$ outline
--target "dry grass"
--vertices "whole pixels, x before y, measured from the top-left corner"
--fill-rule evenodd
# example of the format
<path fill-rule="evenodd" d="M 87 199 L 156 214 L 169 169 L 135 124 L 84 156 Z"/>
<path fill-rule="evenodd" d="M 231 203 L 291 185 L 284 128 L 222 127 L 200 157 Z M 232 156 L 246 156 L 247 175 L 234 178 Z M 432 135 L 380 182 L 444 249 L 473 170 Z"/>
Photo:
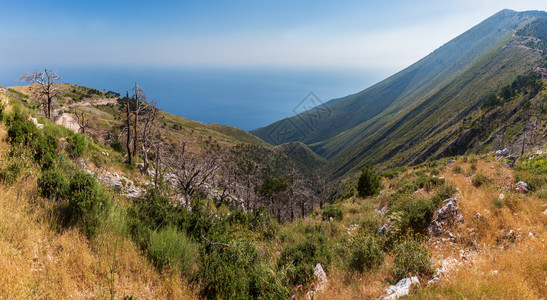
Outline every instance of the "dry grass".
<path fill-rule="evenodd" d="M 459 188 L 459 210 L 465 221 L 451 230 L 455 237 L 455 241 L 441 238 L 431 238 L 428 244 L 434 264 L 449 257 L 457 258 L 459 264 L 443 277 L 439 284 L 428 286 L 424 284 L 408 298 L 430 299 L 545 299 L 547 294 L 547 251 L 545 243 L 547 236 L 547 216 L 542 214 L 547 207 L 544 201 L 532 195 L 512 192 L 508 188 L 514 182 L 513 171 L 496 161 L 486 162 L 483 158 L 473 163 L 477 167 L 475 174 L 482 174 L 489 178 L 490 182 L 479 187 L 472 186 L 471 176 L 465 176 L 465 171 L 471 168 L 472 162 L 458 162 L 446 168 L 439 176 L 444 176 L 447 182 Z M 334 267 L 328 270 L 329 280 L 329 287 L 320 295 L 319 299 L 375 299 L 382 296 L 389 285 L 384 279 L 389 275 L 393 259 L 387 254 L 385 263 L 380 269 L 362 274 L 350 274 Z M 358 223 L 365 217 L 373 213 L 373 208 L 381 202 L 381 196 L 374 199 L 349 199 L 339 205 L 344 211 L 343 227 Z M 451 170 L 455 164 L 464 169 L 463 174 L 456 174 Z M 503 206 L 495 205 L 493 199 L 498 199 L 503 194 Z M 515 231 L 515 239 L 503 238 L 511 230 Z M 481 218 L 474 218 L 477 213 L 482 214 Z M 422 278 L 422 282 L 426 281 L 430 278 Z"/>
<path fill-rule="evenodd" d="M 97 241 L 89 242 L 77 229 L 69 229 L 61 233 L 55 232 L 46 222 L 40 221 L 44 219 L 44 212 L 29 203 L 25 196 L 18 196 L 18 189 L 0 186 L 0 294 L 14 299 L 33 298 L 61 299 L 68 298 L 105 298 L 110 296 L 110 289 L 112 285 L 117 297 L 129 295 L 139 298 L 189 299 L 194 298 L 192 292 L 179 274 L 172 272 L 160 275 L 139 252 L 130 240 L 107 231 L 99 236 Z"/>
<path fill-rule="evenodd" d="M 177 272 L 167 272 L 160 274 L 140 252 L 126 234 L 117 234 L 109 224 L 95 240 L 90 241 L 76 229 L 69 229 L 59 232 L 50 212 L 51 204 L 38 198 L 35 193 L 36 178 L 31 176 L 11 186 L 0 185 L 0 294 L 2 298 L 15 299 L 43 298 L 48 299 L 63 299 L 72 298 L 85 299 L 108 298 L 113 290 L 117 299 L 126 295 L 144 299 L 192 299 L 197 297 Z M 4 126 L 0 124 L 0 152 L 4 154 L 6 147 L 4 140 L 6 133 Z"/>

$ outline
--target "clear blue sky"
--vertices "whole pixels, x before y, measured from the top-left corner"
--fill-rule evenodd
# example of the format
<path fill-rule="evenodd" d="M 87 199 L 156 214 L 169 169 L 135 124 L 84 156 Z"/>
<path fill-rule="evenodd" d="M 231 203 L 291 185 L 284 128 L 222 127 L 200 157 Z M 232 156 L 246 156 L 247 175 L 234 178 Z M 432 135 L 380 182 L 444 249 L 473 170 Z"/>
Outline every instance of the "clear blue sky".
<path fill-rule="evenodd" d="M 438 1 L 334 1 L 288 0 L 176 1 L 120 1 L 0 0 L 0 68 L 18 65 L 40 66 L 104 64 L 163 66 L 246 66 L 386 68 L 392 70 L 402 69 L 501 9 L 528 10 L 547 10 L 547 0 L 502 1 L 484 0 Z"/>

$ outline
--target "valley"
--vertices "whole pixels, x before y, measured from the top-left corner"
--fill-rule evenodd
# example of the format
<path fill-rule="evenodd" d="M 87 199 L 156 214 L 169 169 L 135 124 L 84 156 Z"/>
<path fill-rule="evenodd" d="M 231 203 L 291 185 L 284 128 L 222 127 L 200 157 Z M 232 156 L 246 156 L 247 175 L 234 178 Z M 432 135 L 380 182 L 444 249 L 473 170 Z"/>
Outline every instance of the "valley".
<path fill-rule="evenodd" d="M 0 294 L 8 298 L 87 299 L 396 299 L 402 297 L 413 299 L 543 299 L 547 292 L 547 72 L 547 16 L 546 12 L 502 10 L 398 73 L 358 93 L 333 100 L 250 132 L 231 126 L 198 122 L 165 111 L 136 83 L 125 94 L 66 83 L 52 84 L 49 92 L 42 83 L 0 88 L 0 275 Z M 55 78 L 56 72 L 46 69 L 29 75 Z"/>

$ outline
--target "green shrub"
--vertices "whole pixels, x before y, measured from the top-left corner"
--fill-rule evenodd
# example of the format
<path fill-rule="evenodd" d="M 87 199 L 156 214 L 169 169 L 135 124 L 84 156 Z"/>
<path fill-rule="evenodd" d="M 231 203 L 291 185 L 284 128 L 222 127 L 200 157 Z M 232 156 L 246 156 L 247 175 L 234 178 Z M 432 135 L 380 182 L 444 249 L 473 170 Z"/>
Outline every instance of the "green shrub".
<path fill-rule="evenodd" d="M 349 265 L 350 269 L 355 271 L 362 272 L 366 270 L 370 270 L 380 265 L 384 262 L 384 254 L 376 238 L 372 235 L 368 235 L 364 233 L 358 233 L 353 239 L 350 246 Z"/>
<path fill-rule="evenodd" d="M 60 199 L 65 195 L 67 187 L 67 182 L 62 173 L 58 170 L 54 169 L 51 169 L 43 172 L 41 177 L 37 180 L 37 184 L 39 189 L 42 196 L 51 199 Z"/>
<path fill-rule="evenodd" d="M 9 150 L 7 154 L 3 159 L 5 161 L 1 164 L 0 175 L 0 181 L 5 183 L 12 184 L 16 182 L 20 177 L 22 175 L 33 165 L 32 160 L 32 151 L 29 146 L 25 146 L 21 143 L 17 145 L 12 145 L 10 142 L 9 146 Z"/>
<path fill-rule="evenodd" d="M 265 240 L 270 240 L 274 239 L 279 231 L 280 226 L 277 222 L 277 220 L 269 215 L 264 207 L 260 205 L 259 209 L 252 213 L 247 216 L 248 220 L 248 227 L 256 233 L 260 233 Z"/>
<path fill-rule="evenodd" d="M 356 188 L 354 185 L 352 188 L 348 190 L 345 194 L 342 195 L 341 200 L 344 200 L 350 198 L 354 196 L 356 192 Z"/>
<path fill-rule="evenodd" d="M 11 184 L 15 183 L 23 172 L 24 166 L 20 163 L 16 161 L 12 160 L 11 160 L 4 164 L 2 168 L 1 170 L 0 168 L 0 181 L 7 184 Z"/>
<path fill-rule="evenodd" d="M 461 166 L 457 165 L 452 168 L 453 173 L 458 174 L 464 173 L 463 172 L 463 168 Z"/>
<path fill-rule="evenodd" d="M 34 124 L 27 121 L 23 121 L 21 116 L 15 115 L 13 120 L 10 125 L 8 129 L 8 136 L 12 144 L 15 145 L 30 146 L 33 139 L 37 136 L 42 135 L 38 131 Z"/>
<path fill-rule="evenodd" d="M 524 160 L 520 160 L 516 167 L 517 170 L 526 171 L 536 174 L 543 174 L 547 173 L 547 155 L 543 154 L 545 155 L 539 155 L 533 158 Z"/>
<path fill-rule="evenodd" d="M 547 190 L 541 190 L 543 191 L 539 191 L 535 194 L 539 199 L 546 200 L 547 198 Z"/>
<path fill-rule="evenodd" d="M 381 188 L 380 181 L 380 177 L 376 173 L 371 167 L 367 165 L 366 167 L 362 169 L 362 172 L 359 178 L 357 188 L 358 194 L 360 197 L 364 197 L 373 196 L 379 194 Z"/>
<path fill-rule="evenodd" d="M 473 163 L 472 165 L 471 163 L 470 169 L 471 171 L 476 172 L 477 168 L 477 167 L 475 163 Z"/>
<path fill-rule="evenodd" d="M 403 194 L 410 194 L 414 192 L 419 189 L 423 188 L 429 190 L 437 186 L 444 184 L 445 180 L 442 178 L 427 176 L 420 174 L 416 178 L 408 180 L 404 180 L 398 183 L 399 188 L 397 190 L 398 193 Z"/>
<path fill-rule="evenodd" d="M 489 178 L 481 174 L 476 174 L 471 180 L 473 186 L 478 187 L 479 187 L 488 182 L 489 182 Z"/>
<path fill-rule="evenodd" d="M 382 226 L 382 221 L 380 217 L 376 214 L 372 215 L 364 216 L 364 217 L 361 221 L 359 226 L 359 230 L 365 233 L 370 234 L 376 234 L 381 226 Z"/>
<path fill-rule="evenodd" d="M 244 238 L 240 238 L 230 241 L 228 245 L 218 244 L 218 242 L 227 243 L 226 237 L 217 236 L 216 238 L 212 238 L 217 244 L 205 243 L 201 250 L 201 256 L 202 261 L 198 276 L 202 285 L 202 297 L 210 299 L 281 299 L 290 297 L 287 289 L 284 286 L 284 274 L 278 273 L 275 267 L 267 264 L 260 259 L 259 252 L 255 244 Z"/>
<path fill-rule="evenodd" d="M 395 245 L 392 253 L 394 260 L 392 271 L 392 274 L 395 281 L 398 281 L 410 275 L 427 276 L 431 275 L 433 271 L 430 260 L 430 254 L 427 248 L 418 241 L 411 238 Z"/>
<path fill-rule="evenodd" d="M 170 226 L 164 228 L 157 232 L 152 233 L 150 238 L 149 255 L 159 269 L 169 266 L 177 269 L 187 276 L 190 276 L 196 265 L 196 260 L 198 253 L 198 245 L 190 240 L 184 233 L 178 231 L 175 227 Z"/>
<path fill-rule="evenodd" d="M 101 223 L 101 216 L 110 209 L 110 200 L 108 195 L 99 186 L 94 177 L 90 174 L 78 171 L 70 180 L 69 187 L 66 195 L 69 201 L 68 213 L 69 213 L 68 219 L 74 222 L 81 223 L 89 236 L 95 235 Z"/>
<path fill-rule="evenodd" d="M 405 167 L 396 167 L 398 168 L 393 168 L 383 172 L 381 175 L 382 177 L 386 177 L 387 178 L 392 179 L 399 176 L 399 175 L 407 170 L 407 168 Z"/>
<path fill-rule="evenodd" d="M 492 204 L 497 208 L 502 208 L 504 205 L 504 201 L 498 197 L 496 197 L 492 199 Z"/>
<path fill-rule="evenodd" d="M 333 205 L 326 205 L 324 208 L 322 215 L 322 219 L 325 220 L 330 220 L 330 218 L 333 218 L 335 220 L 341 221 L 343 218 L 343 211 L 339 208 Z"/>
<path fill-rule="evenodd" d="M 55 167 L 55 163 L 58 156 L 58 142 L 57 138 L 50 136 L 45 137 L 41 135 L 36 136 L 32 144 L 34 151 L 34 161 L 40 165 L 43 170 L 49 169 Z"/>
<path fill-rule="evenodd" d="M 280 267 L 284 267 L 287 271 L 287 274 L 290 284 L 294 285 L 307 283 L 312 280 L 314 268 L 317 263 L 320 263 L 325 269 L 330 265 L 331 255 L 327 245 L 327 238 L 322 233 L 314 233 L 307 236 L 305 240 L 300 242 L 295 245 L 290 245 L 284 248 L 281 253 L 280 263 Z"/>
<path fill-rule="evenodd" d="M 457 189 L 453 185 L 449 184 L 442 184 L 437 190 L 435 194 L 432 199 L 433 203 L 437 205 L 441 204 L 442 202 L 443 201 L 449 198 L 450 198 L 456 193 Z"/>
<path fill-rule="evenodd" d="M 143 250 L 148 248 L 150 239 L 151 232 L 158 230 L 166 226 L 175 225 L 179 223 L 179 220 L 185 216 L 184 211 L 173 206 L 170 199 L 162 194 L 156 189 L 149 189 L 147 193 L 139 198 L 135 199 L 132 206 L 128 208 L 128 216 L 129 230 L 134 240 Z"/>
<path fill-rule="evenodd" d="M 521 181 L 523 181 L 527 183 L 530 191 L 537 191 L 547 187 L 547 172 L 545 173 L 534 173 L 524 172 L 520 172 L 515 175 L 515 180 L 516 182 Z"/>
<path fill-rule="evenodd" d="M 72 134 L 67 140 L 68 143 L 66 151 L 73 157 L 79 157 L 83 154 L 87 147 L 87 142 L 84 135 L 79 134 Z"/>
<path fill-rule="evenodd" d="M 429 199 L 423 199 L 419 198 L 417 199 L 413 199 L 410 201 L 406 201 L 401 203 L 392 210 L 396 212 L 399 212 L 401 217 L 397 225 L 402 233 L 408 232 L 410 230 L 417 232 L 425 232 L 433 216 L 434 212 L 434 207 L 433 202 Z"/>

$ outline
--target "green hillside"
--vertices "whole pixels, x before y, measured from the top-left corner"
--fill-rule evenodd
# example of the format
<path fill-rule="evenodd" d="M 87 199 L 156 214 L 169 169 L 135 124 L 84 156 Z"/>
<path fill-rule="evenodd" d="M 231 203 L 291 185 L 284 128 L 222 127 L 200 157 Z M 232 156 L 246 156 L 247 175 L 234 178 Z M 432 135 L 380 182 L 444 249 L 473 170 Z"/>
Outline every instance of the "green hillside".
<path fill-rule="evenodd" d="M 335 178 L 358 170 L 367 163 L 377 164 L 386 162 L 391 165 L 419 163 L 433 155 L 446 154 L 443 150 L 455 137 L 461 121 L 476 110 L 486 98 L 514 80 L 519 75 L 527 74 L 543 64 L 542 43 L 529 37 L 527 33 L 540 35 L 545 13 L 537 11 L 523 12 L 503 10 L 474 27 L 404 70 L 359 93 L 327 103 L 322 107 L 251 132 L 271 143 L 285 142 L 297 140 L 308 144 L 312 150 L 329 160 L 328 169 Z M 281 140 L 274 133 L 281 128 L 290 128 Z"/>

